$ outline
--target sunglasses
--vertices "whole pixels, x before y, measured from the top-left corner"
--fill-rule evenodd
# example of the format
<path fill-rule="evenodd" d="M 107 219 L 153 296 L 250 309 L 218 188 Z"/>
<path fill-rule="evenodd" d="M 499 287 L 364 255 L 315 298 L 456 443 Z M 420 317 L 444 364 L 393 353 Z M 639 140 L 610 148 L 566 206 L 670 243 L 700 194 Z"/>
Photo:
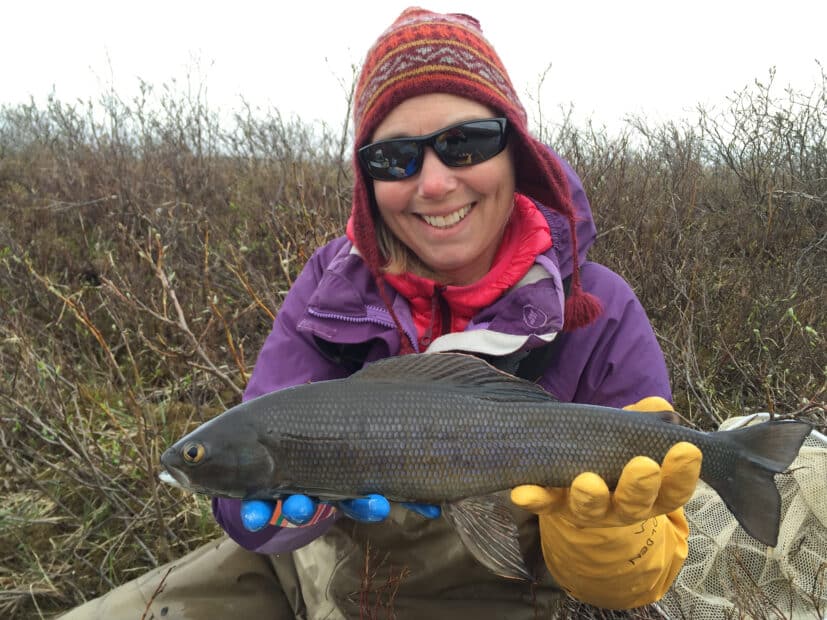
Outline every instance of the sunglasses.
<path fill-rule="evenodd" d="M 373 179 L 383 181 L 391 181 L 407 179 L 417 174 L 421 169 L 424 158 L 424 148 L 429 145 L 443 164 L 450 167 L 472 166 L 492 158 L 504 150 L 506 145 L 507 118 L 493 118 L 458 123 L 424 136 L 388 139 L 369 144 L 358 150 L 358 157 L 365 172 Z"/>

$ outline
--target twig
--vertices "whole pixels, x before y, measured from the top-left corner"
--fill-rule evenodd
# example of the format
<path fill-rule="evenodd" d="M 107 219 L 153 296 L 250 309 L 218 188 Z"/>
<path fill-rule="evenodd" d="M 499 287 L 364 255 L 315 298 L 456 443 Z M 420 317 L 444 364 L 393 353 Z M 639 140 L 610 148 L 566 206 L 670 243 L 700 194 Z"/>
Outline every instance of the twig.
<path fill-rule="evenodd" d="M 139 249 L 139 255 L 153 266 L 156 276 L 161 283 L 164 293 L 171 301 L 177 320 L 174 321 L 165 316 L 166 310 L 160 315 L 148 309 L 153 315 L 166 322 L 176 324 L 188 338 L 198 356 L 204 363 L 204 368 L 219 378 L 238 395 L 242 395 L 242 389 L 226 374 L 218 369 L 204 350 L 199 340 L 191 330 L 182 307 L 178 299 L 175 289 L 171 284 L 170 280 L 163 267 L 164 247 L 156 233 L 155 239 L 157 259 L 153 260 L 147 252 Z"/>
<path fill-rule="evenodd" d="M 271 322 L 275 320 L 275 315 L 255 291 L 250 284 L 248 279 L 241 269 L 239 269 L 234 265 L 227 265 L 228 269 L 234 274 L 247 292 L 253 299 L 256 305 L 267 314 Z M 239 259 L 234 248 L 231 252 L 237 264 L 239 263 Z"/>
<path fill-rule="evenodd" d="M 176 567 L 172 565 L 166 572 L 153 593 L 148 601 L 144 611 L 141 617 L 141 620 L 147 620 L 147 615 L 151 610 L 151 606 L 155 599 L 164 589 L 166 580 L 171 571 Z"/>
<path fill-rule="evenodd" d="M 116 195 L 111 195 L 83 202 L 75 202 L 55 201 L 46 205 L 39 205 L 27 206 L 27 210 L 39 210 L 62 211 L 68 210 L 73 208 L 77 208 L 94 205 L 113 200 L 116 200 L 120 197 Z"/>
<path fill-rule="evenodd" d="M 110 348 L 106 342 L 103 335 L 81 306 L 58 290 L 56 286 L 47 278 L 36 271 L 28 258 L 23 258 L 22 261 L 32 276 L 38 281 L 52 294 L 61 300 L 64 304 L 70 308 L 77 318 L 90 332 L 102 348 L 118 378 L 121 383 L 127 383 L 118 365 Z"/>

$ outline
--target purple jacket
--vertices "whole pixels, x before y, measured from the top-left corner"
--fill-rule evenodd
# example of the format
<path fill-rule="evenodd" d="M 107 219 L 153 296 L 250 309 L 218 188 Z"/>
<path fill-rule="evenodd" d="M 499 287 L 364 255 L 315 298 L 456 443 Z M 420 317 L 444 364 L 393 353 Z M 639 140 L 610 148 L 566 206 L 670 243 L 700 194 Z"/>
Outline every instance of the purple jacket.
<path fill-rule="evenodd" d="M 462 334 L 448 334 L 434 341 L 428 351 L 463 350 L 497 356 L 528 350 L 557 337 L 554 353 L 539 384 L 559 400 L 622 407 L 652 395 L 672 400 L 665 360 L 644 310 L 626 281 L 606 267 L 586 260 L 586 253 L 597 235 L 590 208 L 579 178 L 563 160 L 578 217 L 579 258 L 583 288 L 600 298 L 604 311 L 595 323 L 569 333 L 559 333 L 563 320 L 563 292 L 561 280 L 571 273 L 571 252 L 567 221 L 561 216 L 538 205 L 550 224 L 554 246 L 540 257 L 524 280 L 475 317 Z M 245 400 L 296 384 L 346 377 L 362 364 L 399 353 L 399 336 L 366 266 L 347 238 L 340 237 L 315 252 L 292 287 L 263 346 L 244 396 Z M 253 534 L 241 525 L 240 500 L 213 499 L 213 512 L 219 524 L 240 546 L 262 553 L 283 553 L 301 547 L 325 532 L 335 522 L 332 518 L 304 528 L 267 527 Z M 393 298 L 394 310 L 413 343 L 418 341 L 406 299 L 397 294 Z"/>

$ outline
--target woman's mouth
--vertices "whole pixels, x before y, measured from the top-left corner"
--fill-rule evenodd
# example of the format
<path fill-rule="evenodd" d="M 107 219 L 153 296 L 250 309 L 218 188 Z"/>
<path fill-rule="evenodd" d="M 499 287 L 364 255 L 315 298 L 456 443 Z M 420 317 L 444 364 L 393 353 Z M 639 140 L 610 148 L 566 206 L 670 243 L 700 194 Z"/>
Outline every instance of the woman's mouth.
<path fill-rule="evenodd" d="M 421 214 L 418 215 L 428 224 L 436 228 L 448 228 L 458 223 L 467 216 L 475 204 L 476 203 L 472 203 L 451 213 L 443 216 L 436 216 Z"/>

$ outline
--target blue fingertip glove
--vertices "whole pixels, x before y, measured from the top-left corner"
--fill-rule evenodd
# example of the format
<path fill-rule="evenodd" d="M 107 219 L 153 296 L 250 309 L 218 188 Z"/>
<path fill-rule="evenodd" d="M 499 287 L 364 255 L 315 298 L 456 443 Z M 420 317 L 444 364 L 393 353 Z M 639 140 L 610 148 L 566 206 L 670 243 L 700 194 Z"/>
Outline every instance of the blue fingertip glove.
<path fill-rule="evenodd" d="M 335 505 L 348 517 L 360 522 L 380 522 L 387 518 L 390 511 L 390 502 L 381 494 L 370 494 L 364 497 L 338 501 Z M 267 500 L 244 500 L 241 505 L 241 517 L 243 526 L 249 531 L 254 532 L 260 530 L 273 521 L 274 514 L 278 508 L 278 502 Z M 310 522 L 319 508 L 318 501 L 311 497 L 301 494 L 295 494 L 287 497 L 282 501 L 281 514 L 287 522 L 295 526 L 301 526 Z M 406 508 L 429 519 L 440 517 L 441 512 L 440 507 L 436 505 L 413 503 L 402 503 Z"/>
<path fill-rule="evenodd" d="M 390 512 L 390 503 L 383 495 L 375 494 L 370 494 L 364 497 L 345 500 L 341 500 L 337 505 L 346 516 L 357 521 L 364 522 L 379 522 L 385 520 Z"/>
<path fill-rule="evenodd" d="M 241 502 L 241 518 L 243 527 L 251 532 L 255 532 L 265 527 L 271 519 L 276 506 L 276 502 L 263 500 L 246 500 Z"/>
<path fill-rule="evenodd" d="M 307 495 L 300 494 L 297 494 L 286 497 L 283 501 L 282 506 L 282 512 L 289 521 L 296 525 L 303 525 L 309 522 L 317 511 L 318 502 Z"/>
<path fill-rule="evenodd" d="M 429 519 L 435 519 L 441 516 L 441 508 L 439 505 L 418 503 L 405 502 L 401 504 L 409 510 Z"/>
<path fill-rule="evenodd" d="M 244 500 L 241 504 L 241 518 L 243 526 L 249 531 L 254 532 L 264 528 L 267 524 L 293 526 L 303 526 L 311 521 L 319 508 L 318 500 L 302 494 L 289 495 L 282 500 L 280 506 L 278 500 Z M 332 513 L 331 509 L 327 506 L 327 512 Z M 326 514 L 321 516 L 330 516 Z"/>

